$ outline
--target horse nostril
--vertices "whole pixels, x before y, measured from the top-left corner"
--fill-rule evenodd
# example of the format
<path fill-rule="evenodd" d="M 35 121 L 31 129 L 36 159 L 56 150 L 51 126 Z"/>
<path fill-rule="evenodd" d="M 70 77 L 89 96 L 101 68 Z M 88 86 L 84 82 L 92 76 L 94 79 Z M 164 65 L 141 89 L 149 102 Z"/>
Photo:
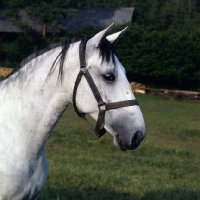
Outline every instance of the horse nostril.
<path fill-rule="evenodd" d="M 142 133 L 138 131 L 139 132 L 136 132 L 132 139 L 132 146 L 137 147 L 143 139 L 143 137 Z"/>

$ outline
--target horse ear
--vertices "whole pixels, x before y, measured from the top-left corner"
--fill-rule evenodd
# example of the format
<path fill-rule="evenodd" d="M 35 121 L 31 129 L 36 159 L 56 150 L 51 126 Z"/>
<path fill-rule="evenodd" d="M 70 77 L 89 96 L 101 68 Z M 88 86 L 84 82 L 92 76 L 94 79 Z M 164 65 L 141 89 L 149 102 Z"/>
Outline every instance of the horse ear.
<path fill-rule="evenodd" d="M 118 32 L 108 36 L 106 38 L 110 43 L 115 44 L 118 40 L 118 39 L 122 37 L 122 36 L 126 31 L 128 27 L 127 27 L 121 31 Z"/>
<path fill-rule="evenodd" d="M 102 31 L 101 31 L 92 37 L 88 42 L 89 44 L 94 46 L 98 48 L 101 44 L 106 38 L 106 37 L 110 32 L 112 29 L 114 25 L 114 21 L 112 24 Z"/>

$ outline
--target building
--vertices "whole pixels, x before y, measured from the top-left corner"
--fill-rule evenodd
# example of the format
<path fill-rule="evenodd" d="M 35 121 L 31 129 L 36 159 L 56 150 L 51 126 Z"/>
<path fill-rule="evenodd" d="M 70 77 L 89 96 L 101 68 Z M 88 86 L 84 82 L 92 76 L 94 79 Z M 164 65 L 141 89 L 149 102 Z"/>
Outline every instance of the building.
<path fill-rule="evenodd" d="M 101 26 L 104 27 L 109 25 L 113 22 L 114 22 L 118 25 L 120 25 L 131 22 L 132 20 L 134 10 L 133 6 L 129 8 L 103 8 L 83 9 L 75 10 L 75 17 L 71 19 L 64 19 L 62 23 L 65 28 L 70 31 L 75 30 L 77 30 L 87 25 L 90 25 L 96 28 Z M 13 23 L 12 20 L 7 17 L 3 16 L 3 14 L 2 14 L 4 10 L 0 10 L 0 34 L 5 33 L 19 33 L 23 31 Z M 39 20 L 31 20 L 28 16 L 25 10 L 21 10 L 20 9 L 19 14 L 21 17 L 23 22 L 29 25 L 33 29 L 39 32 L 42 31 L 42 27 L 39 23 Z M 55 31 L 57 31 L 54 29 L 47 29 L 48 32 Z"/>

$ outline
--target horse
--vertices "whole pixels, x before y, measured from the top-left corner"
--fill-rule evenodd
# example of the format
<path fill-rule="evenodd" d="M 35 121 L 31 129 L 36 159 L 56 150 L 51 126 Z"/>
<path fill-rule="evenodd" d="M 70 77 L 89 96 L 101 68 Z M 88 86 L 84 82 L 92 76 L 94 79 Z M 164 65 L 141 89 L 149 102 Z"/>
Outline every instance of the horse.
<path fill-rule="evenodd" d="M 89 126 L 99 138 L 107 131 L 113 136 L 113 144 L 123 151 L 136 149 L 145 136 L 145 125 L 143 115 L 140 109 L 139 105 L 132 92 L 123 67 L 116 56 L 113 46 L 117 41 L 125 32 L 127 27 L 121 31 L 111 34 L 110 33 L 114 25 L 113 22 L 111 25 L 91 37 L 84 35 L 78 35 L 71 39 L 61 38 L 59 42 L 50 44 L 42 50 L 38 50 L 22 61 L 20 65 L 9 75 L 4 80 L 0 81 L 0 190 L 0 200 L 9 199 L 19 200 L 24 199 L 29 199 L 33 200 L 37 198 L 44 185 L 48 175 L 48 164 L 44 149 L 46 140 L 47 140 L 56 124 L 70 103 L 73 105 L 75 110 L 79 116 L 87 122 L 86 113 L 96 120 L 96 127 Z"/>

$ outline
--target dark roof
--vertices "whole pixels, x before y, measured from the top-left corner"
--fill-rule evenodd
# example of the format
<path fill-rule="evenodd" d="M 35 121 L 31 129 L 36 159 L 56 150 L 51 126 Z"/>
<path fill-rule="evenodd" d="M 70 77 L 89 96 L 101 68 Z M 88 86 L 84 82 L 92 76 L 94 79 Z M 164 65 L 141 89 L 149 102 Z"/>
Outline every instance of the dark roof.
<path fill-rule="evenodd" d="M 13 25 L 13 24 L 9 18 L 7 18 L 1 15 L 1 12 L 0 15 L 0 32 L 21 32 L 21 31 L 17 26 Z"/>
<path fill-rule="evenodd" d="M 76 30 L 87 25 L 90 25 L 94 27 L 98 27 L 102 26 L 103 27 L 109 25 L 113 22 L 114 22 L 119 25 L 127 23 L 132 21 L 133 11 L 134 13 L 134 9 L 135 8 L 132 7 L 128 8 L 105 8 L 83 9 L 79 9 L 75 11 L 75 15 L 76 17 L 71 19 L 63 20 L 63 24 L 66 29 L 69 30 Z M 3 10 L 0 10 L 0 32 L 23 32 L 17 26 L 12 23 L 11 19 L 7 18 L 9 17 L 4 17 L 2 13 Z M 26 12 L 23 10 L 19 10 L 21 17 L 22 15 L 22 20 L 29 24 L 34 30 L 41 31 L 41 26 L 37 21 L 31 20 L 28 18 Z M 51 30 L 48 31 L 51 32 Z"/>
<path fill-rule="evenodd" d="M 7 33 L 16 32 L 21 32 L 23 31 L 12 22 L 11 18 L 7 17 L 5 17 L 3 13 L 6 10 L 2 10 L 1 8 L 0 13 L 0 32 L 9 32 Z M 41 26 L 36 20 L 32 20 L 28 17 L 27 13 L 24 9 L 20 9 L 22 10 L 19 10 L 19 16 L 21 17 L 23 22 L 25 22 L 25 23 L 30 25 L 34 30 L 39 31 L 41 30 Z"/>
<path fill-rule="evenodd" d="M 108 8 L 88 9 L 84 9 L 78 10 L 75 12 L 76 18 L 75 18 L 64 20 L 63 24 L 67 29 L 68 30 L 75 30 L 87 25 L 90 25 L 94 27 L 107 26 L 114 22 L 119 25 L 127 23 L 132 21 L 133 11 L 134 13 L 134 8 L 132 7 L 130 8 Z"/>

